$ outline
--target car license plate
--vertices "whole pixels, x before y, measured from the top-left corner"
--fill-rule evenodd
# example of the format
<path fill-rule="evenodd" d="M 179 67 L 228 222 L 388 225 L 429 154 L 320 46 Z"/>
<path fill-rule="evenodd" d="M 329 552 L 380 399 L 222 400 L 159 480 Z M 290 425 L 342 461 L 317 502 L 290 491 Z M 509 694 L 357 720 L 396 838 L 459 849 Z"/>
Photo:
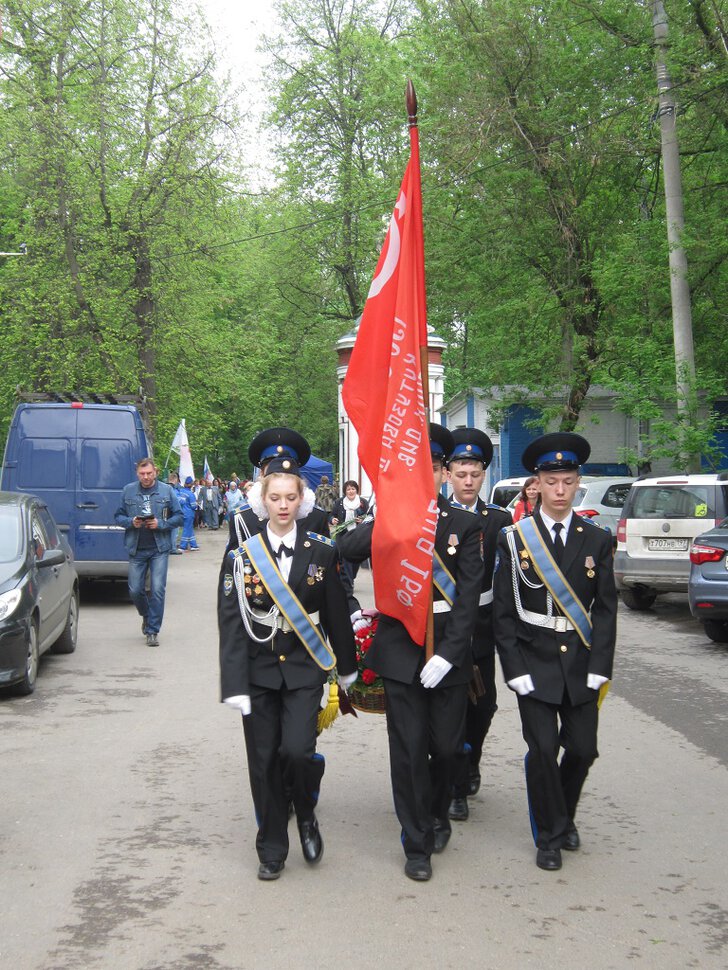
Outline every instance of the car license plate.
<path fill-rule="evenodd" d="M 647 549 L 651 551 L 687 551 L 689 544 L 688 538 L 652 538 L 648 539 Z"/>

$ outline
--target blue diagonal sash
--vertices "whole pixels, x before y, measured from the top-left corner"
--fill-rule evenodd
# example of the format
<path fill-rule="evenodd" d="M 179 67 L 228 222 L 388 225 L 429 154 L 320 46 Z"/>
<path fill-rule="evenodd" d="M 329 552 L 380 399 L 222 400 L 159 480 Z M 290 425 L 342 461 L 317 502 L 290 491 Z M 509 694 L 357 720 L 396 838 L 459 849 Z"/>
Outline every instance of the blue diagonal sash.
<path fill-rule="evenodd" d="M 456 593 L 456 584 L 453 577 L 444 564 L 438 553 L 435 552 L 433 558 L 433 582 L 450 606 L 453 604 Z"/>
<path fill-rule="evenodd" d="M 279 610 L 288 622 L 313 659 L 322 670 L 330 670 L 335 666 L 336 658 L 317 627 L 312 622 L 308 614 L 282 576 L 261 535 L 257 534 L 244 542 L 243 547 L 253 566 Z"/>
<path fill-rule="evenodd" d="M 563 613 L 574 627 L 586 648 L 591 648 L 591 639 L 592 623 L 589 614 L 574 592 L 553 558 L 533 517 L 527 517 L 520 520 L 515 526 L 523 544 L 531 559 L 540 578 Z"/>

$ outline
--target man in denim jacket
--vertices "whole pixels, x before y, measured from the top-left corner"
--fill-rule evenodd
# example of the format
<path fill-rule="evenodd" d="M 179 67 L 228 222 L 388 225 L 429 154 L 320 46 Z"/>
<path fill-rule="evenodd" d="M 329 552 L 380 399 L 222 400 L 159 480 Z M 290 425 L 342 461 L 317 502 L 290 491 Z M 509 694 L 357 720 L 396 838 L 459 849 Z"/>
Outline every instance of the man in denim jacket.
<path fill-rule="evenodd" d="M 120 506 L 115 514 L 115 523 L 125 528 L 125 544 L 129 558 L 128 586 L 130 596 L 142 619 L 142 631 L 148 646 L 159 646 L 158 636 L 163 619 L 168 559 L 172 546 L 172 536 L 176 528 L 182 525 L 183 516 L 175 490 L 171 486 L 157 480 L 157 470 L 152 459 L 147 457 L 136 463 L 137 481 L 130 483 L 123 488 Z M 147 574 L 149 578 L 150 592 L 146 592 Z"/>

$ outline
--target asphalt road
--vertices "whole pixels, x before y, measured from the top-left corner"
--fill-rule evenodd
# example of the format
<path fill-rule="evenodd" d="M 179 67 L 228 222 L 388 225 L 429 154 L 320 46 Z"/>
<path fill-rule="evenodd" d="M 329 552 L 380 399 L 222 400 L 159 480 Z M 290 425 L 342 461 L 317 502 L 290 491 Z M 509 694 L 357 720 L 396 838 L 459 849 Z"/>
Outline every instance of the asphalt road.
<path fill-rule="evenodd" d="M 44 657 L 36 693 L 27 700 L 0 694 L 0 897 L 2 908 L 0 967 L 16 970 L 238 970 L 252 968 L 515 968 L 725 968 L 728 964 L 728 882 L 725 869 L 728 792 L 728 648 L 710 644 L 680 598 L 659 602 L 647 615 L 622 611 L 615 684 L 601 711 L 600 759 L 591 771 L 578 818 L 584 848 L 566 856 L 559 874 L 536 869 L 524 795 L 523 748 L 515 699 L 504 686 L 483 763 L 485 782 L 466 823 L 457 823 L 447 852 L 434 858 L 434 878 L 424 885 L 406 880 L 390 791 L 385 723 L 380 715 L 341 716 L 319 741 L 327 760 L 319 817 L 326 847 L 321 865 L 310 870 L 301 857 L 293 824 L 289 861 L 278 883 L 256 880 L 255 836 L 239 716 L 218 703 L 215 585 L 225 535 L 201 533 L 201 552 L 171 559 L 166 614 L 159 649 L 145 647 L 135 611 L 119 592 L 99 588 L 83 596 L 78 649 L 74 656 Z M 369 573 L 362 571 L 359 586 L 369 596 Z"/>

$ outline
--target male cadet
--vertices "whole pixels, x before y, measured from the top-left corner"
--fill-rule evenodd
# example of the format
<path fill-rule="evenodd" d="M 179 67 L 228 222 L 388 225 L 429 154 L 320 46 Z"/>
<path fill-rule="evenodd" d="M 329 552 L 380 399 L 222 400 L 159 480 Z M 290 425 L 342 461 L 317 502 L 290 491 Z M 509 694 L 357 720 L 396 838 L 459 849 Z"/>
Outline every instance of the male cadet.
<path fill-rule="evenodd" d="M 484 569 L 472 649 L 474 683 L 467 709 L 464 751 L 460 759 L 449 811 L 449 819 L 463 821 L 469 816 L 467 796 L 476 794 L 481 786 L 480 763 L 484 741 L 497 708 L 497 694 L 495 676 L 495 642 L 493 632 L 492 609 L 493 596 L 492 585 L 497 542 L 500 530 L 511 523 L 511 515 L 499 506 L 485 503 L 479 496 L 485 477 L 485 470 L 493 458 L 493 445 L 487 434 L 475 428 L 459 428 L 452 432 L 455 446 L 448 462 L 448 478 L 453 490 L 451 504 L 475 514 L 480 524 Z"/>
<path fill-rule="evenodd" d="M 552 433 L 532 441 L 521 456 L 524 467 L 538 476 L 542 504 L 536 513 L 503 530 L 498 541 L 498 558 L 494 580 L 494 631 L 507 685 L 517 693 L 524 739 L 527 743 L 526 780 L 537 852 L 536 865 L 545 870 L 561 869 L 561 849 L 578 850 L 581 841 L 574 822 L 579 797 L 590 767 L 597 756 L 598 701 L 601 687 L 611 679 L 616 635 L 617 598 L 613 574 L 611 534 L 573 513 L 572 506 L 580 479 L 579 469 L 591 453 L 588 441 L 574 433 Z M 559 746 L 565 750 L 558 762 Z"/>
<path fill-rule="evenodd" d="M 396 813 L 402 828 L 402 843 L 406 857 L 405 876 L 422 882 L 431 878 L 431 854 L 444 851 L 452 830 L 447 816 L 454 771 L 464 732 L 468 684 L 472 676 L 471 645 L 482 575 L 479 521 L 471 514 L 452 508 L 439 491 L 445 479 L 445 458 L 455 447 L 449 430 L 431 423 L 430 432 L 434 487 L 439 509 L 435 540 L 434 573 L 434 656 L 426 662 L 425 648 L 413 641 L 402 623 L 382 613 L 366 663 L 382 677 L 384 683 L 392 786 Z M 336 537 L 343 558 L 360 562 L 370 556 L 373 521 L 368 521 Z M 404 515 L 408 496 L 402 496 Z M 449 591 L 446 597 L 440 589 L 443 585 Z"/>

